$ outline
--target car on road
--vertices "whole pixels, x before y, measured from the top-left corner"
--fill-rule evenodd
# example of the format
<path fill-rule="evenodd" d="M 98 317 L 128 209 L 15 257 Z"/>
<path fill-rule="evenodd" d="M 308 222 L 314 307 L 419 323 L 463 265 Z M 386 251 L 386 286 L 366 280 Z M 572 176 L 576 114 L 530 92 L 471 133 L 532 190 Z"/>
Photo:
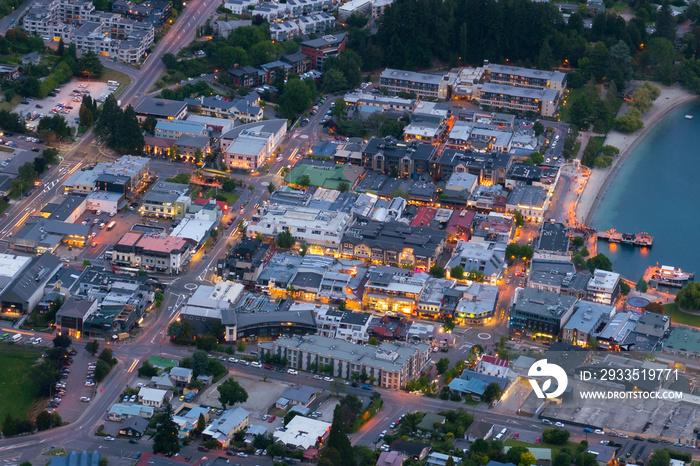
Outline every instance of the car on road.
<path fill-rule="evenodd" d="M 86 397 L 84 396 L 80 398 L 80 401 L 83 402 L 90 402 L 91 400 L 91 398 L 90 397 Z"/>
<path fill-rule="evenodd" d="M 364 384 L 363 386 L 362 384 L 362 389 L 368 390 L 372 390 L 372 387 L 370 385 Z"/>
<path fill-rule="evenodd" d="M 549 425 L 552 425 L 553 424 L 551 420 L 547 419 L 544 419 L 542 420 L 543 424 Z"/>
<path fill-rule="evenodd" d="M 129 442 L 131 444 L 137 444 L 139 443 L 138 440 L 134 439 L 130 439 Z"/>
<path fill-rule="evenodd" d="M 203 445 L 199 445 L 197 448 L 198 451 L 208 452 L 209 450 L 210 449 Z"/>
<path fill-rule="evenodd" d="M 240 361 L 239 359 L 239 364 L 247 366 L 251 365 L 249 364 L 251 363 L 245 360 L 241 359 Z"/>
<path fill-rule="evenodd" d="M 291 368 L 287 370 L 287 374 L 288 373 L 292 375 L 298 375 L 298 371 L 294 369 L 291 369 Z"/>
<path fill-rule="evenodd" d="M 555 426 L 561 428 L 565 427 L 563 423 L 558 421 L 558 422 L 555 423 Z"/>
<path fill-rule="evenodd" d="M 618 438 L 624 438 L 626 439 L 630 437 L 626 434 L 622 433 L 618 433 Z"/>
<path fill-rule="evenodd" d="M 108 441 L 114 441 L 115 439 L 115 438 L 111 436 L 109 436 L 105 437 L 105 440 Z"/>
<path fill-rule="evenodd" d="M 539 437 L 537 437 L 535 441 L 535 444 L 540 444 L 541 442 L 541 438 Z"/>
<path fill-rule="evenodd" d="M 396 427 L 396 423 L 394 422 L 393 421 L 390 425 L 390 428 L 393 429 Z"/>
<path fill-rule="evenodd" d="M 274 367 L 268 364 L 266 364 L 265 366 L 264 364 L 264 369 L 272 371 L 274 371 Z"/>
<path fill-rule="evenodd" d="M 513 439 L 517 439 L 519 438 L 519 434 L 520 433 L 517 432 L 513 433 L 511 438 Z"/>
<path fill-rule="evenodd" d="M 238 363 L 239 361 L 238 359 L 234 357 L 230 357 L 229 359 L 228 357 L 228 361 L 231 363 Z"/>
<path fill-rule="evenodd" d="M 184 402 L 185 398 L 184 394 L 183 396 L 180 396 L 179 399 L 180 402 Z"/>
<path fill-rule="evenodd" d="M 599 435 L 603 435 L 606 433 L 603 430 L 599 429 L 595 429 L 594 432 L 594 434 Z"/>
<path fill-rule="evenodd" d="M 609 431 L 607 436 L 616 437 L 618 436 L 617 432 L 613 431 Z"/>
<path fill-rule="evenodd" d="M 237 456 L 241 457 L 246 458 L 249 456 L 244 452 L 239 452 L 238 451 Z"/>
<path fill-rule="evenodd" d="M 592 428 L 588 427 L 584 427 L 583 430 L 583 432 L 588 433 L 592 433 L 595 431 Z"/>
<path fill-rule="evenodd" d="M 228 450 L 227 452 L 226 450 L 226 455 L 229 456 L 236 456 L 236 451 L 232 450 Z"/>
<path fill-rule="evenodd" d="M 317 374 L 313 376 L 314 379 L 319 380 L 323 380 L 323 377 Z"/>
<path fill-rule="evenodd" d="M 380 437 L 382 438 L 389 432 L 386 430 L 384 430 L 380 433 Z"/>
<path fill-rule="evenodd" d="M 253 367 L 260 368 L 264 367 L 263 366 L 260 362 L 252 362 L 250 365 Z"/>
<path fill-rule="evenodd" d="M 272 415 L 268 418 L 267 422 L 270 423 L 274 422 L 276 419 L 276 415 Z"/>
<path fill-rule="evenodd" d="M 323 378 L 324 381 L 328 382 L 332 382 L 335 380 L 332 378 L 327 376 Z"/>

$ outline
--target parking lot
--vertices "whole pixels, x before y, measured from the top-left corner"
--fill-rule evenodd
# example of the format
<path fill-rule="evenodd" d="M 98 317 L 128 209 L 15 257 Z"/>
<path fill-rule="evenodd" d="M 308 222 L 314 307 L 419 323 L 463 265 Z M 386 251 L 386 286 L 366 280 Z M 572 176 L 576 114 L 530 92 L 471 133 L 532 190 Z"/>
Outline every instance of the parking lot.
<path fill-rule="evenodd" d="M 79 111 L 82 100 L 82 94 L 89 95 L 99 102 L 103 101 L 111 92 L 109 83 L 74 79 L 57 89 L 50 95 L 43 99 L 35 99 L 27 98 L 15 108 L 15 112 L 25 117 L 29 128 L 36 128 L 40 118 L 56 114 L 64 116 L 69 125 L 77 128 Z"/>

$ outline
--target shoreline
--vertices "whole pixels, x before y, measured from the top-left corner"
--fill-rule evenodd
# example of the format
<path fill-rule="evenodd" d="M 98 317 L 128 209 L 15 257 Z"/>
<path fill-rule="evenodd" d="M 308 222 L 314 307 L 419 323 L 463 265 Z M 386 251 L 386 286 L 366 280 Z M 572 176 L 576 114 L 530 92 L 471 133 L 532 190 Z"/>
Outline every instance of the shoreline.
<path fill-rule="evenodd" d="M 620 153 L 611 167 L 604 169 L 591 168 L 589 178 L 576 206 L 576 218 L 582 219 L 583 223 L 589 226 L 590 220 L 607 193 L 609 187 L 616 177 L 619 170 L 627 160 L 628 156 L 658 123 L 670 112 L 681 106 L 696 100 L 699 96 L 679 87 L 668 87 L 655 83 L 659 88 L 661 92 L 653 107 L 641 117 L 644 127 L 639 131 L 632 134 L 626 134 L 611 130 L 607 135 L 603 145 L 611 145 L 620 149 Z"/>

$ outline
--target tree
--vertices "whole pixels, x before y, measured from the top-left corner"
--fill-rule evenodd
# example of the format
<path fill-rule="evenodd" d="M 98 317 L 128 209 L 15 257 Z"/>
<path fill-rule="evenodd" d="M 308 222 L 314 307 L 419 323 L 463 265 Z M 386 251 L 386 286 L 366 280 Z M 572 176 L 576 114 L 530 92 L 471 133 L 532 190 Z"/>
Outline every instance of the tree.
<path fill-rule="evenodd" d="M 180 321 L 176 320 L 169 324 L 167 331 L 167 335 L 170 337 L 173 342 L 178 343 L 190 343 L 194 334 L 194 330 L 191 323 L 186 319 L 184 319 Z"/>
<path fill-rule="evenodd" d="M 97 55 L 94 52 L 90 51 L 77 60 L 77 65 L 74 73 L 78 76 L 83 76 L 92 79 L 101 77 L 104 72 L 104 66 Z"/>
<path fill-rule="evenodd" d="M 664 449 L 657 449 L 652 456 L 649 462 L 649 466 L 668 466 L 670 463 L 670 456 L 668 450 Z"/>
<path fill-rule="evenodd" d="M 584 238 L 579 236 L 575 236 L 572 241 L 572 245 L 577 249 L 581 248 L 585 243 L 585 242 Z"/>
<path fill-rule="evenodd" d="M 311 185 L 311 183 L 309 175 L 305 174 L 298 176 L 295 181 L 295 185 L 296 184 L 302 188 L 306 189 L 307 188 Z"/>
<path fill-rule="evenodd" d="M 225 410 L 228 404 L 231 406 L 237 403 L 241 403 L 247 401 L 248 397 L 248 394 L 244 388 L 237 382 L 233 378 L 229 378 L 217 387 L 219 394 L 218 400 L 222 405 Z"/>
<path fill-rule="evenodd" d="M 79 110 L 80 126 L 89 127 L 94 123 L 94 119 L 92 111 L 86 106 L 84 102 L 81 105 Z"/>
<path fill-rule="evenodd" d="M 311 105 L 313 97 L 313 93 L 309 84 L 292 75 L 284 86 L 282 93 L 278 100 L 283 115 L 287 118 L 292 118 L 298 113 L 302 112 Z M 315 86 L 311 78 L 310 82 Z"/>
<path fill-rule="evenodd" d="M 512 446 L 505 455 L 505 461 L 518 465 L 520 462 L 521 456 L 525 453 L 529 453 L 529 451 L 526 447 L 522 446 Z"/>
<path fill-rule="evenodd" d="M 173 420 L 173 416 L 172 405 L 166 401 L 160 413 L 156 415 L 156 431 L 153 437 L 153 444 L 152 451 L 154 455 L 160 453 L 168 457 L 180 452 L 181 446 L 178 437 L 178 426 Z"/>
<path fill-rule="evenodd" d="M 561 445 L 565 444 L 568 440 L 570 436 L 570 432 L 568 430 L 555 428 L 544 429 L 543 433 L 542 438 L 544 442 L 557 445 Z"/>
<path fill-rule="evenodd" d="M 35 422 L 37 427 L 37 430 L 41 431 L 49 429 L 55 426 L 61 426 L 62 420 L 57 412 L 51 413 L 44 410 L 38 414 Z M 54 422 L 59 419 L 59 422 Z M 56 414 L 57 418 L 53 416 Z"/>
<path fill-rule="evenodd" d="M 484 391 L 483 398 L 488 404 L 500 398 L 502 394 L 502 389 L 497 383 L 493 382 L 488 384 Z"/>
<path fill-rule="evenodd" d="M 193 374 L 195 378 L 200 375 L 206 374 L 208 366 L 209 360 L 207 352 L 201 349 L 196 350 L 191 357 L 192 362 L 192 366 Z"/>
<path fill-rule="evenodd" d="M 402 120 L 387 120 L 382 126 L 379 131 L 379 137 L 391 136 L 395 139 L 400 139 L 404 128 L 407 124 Z"/>
<path fill-rule="evenodd" d="M 12 437 L 18 434 L 18 420 L 14 419 L 10 413 L 7 413 L 6 417 L 3 423 L 2 428 L 3 435 L 6 437 Z"/>
<path fill-rule="evenodd" d="M 377 346 L 379 343 L 378 339 L 375 337 L 370 337 L 368 341 L 368 344 L 372 346 Z"/>
<path fill-rule="evenodd" d="M 150 378 L 158 375 L 158 369 L 154 366 L 150 364 L 148 360 L 145 360 L 142 365 L 138 370 L 138 376 L 144 378 Z"/>
<path fill-rule="evenodd" d="M 196 427 L 197 431 L 201 433 L 202 432 L 206 429 L 206 420 L 203 414 L 204 413 L 200 413 L 197 423 Z"/>
<path fill-rule="evenodd" d="M 516 227 L 520 227 L 524 226 L 525 221 L 523 216 L 521 212 L 520 212 L 516 210 L 512 211 L 514 222 L 515 220 Z"/>
<path fill-rule="evenodd" d="M 339 403 L 334 409 L 333 420 L 325 449 L 334 449 L 340 454 L 340 462 L 335 466 L 356 466 L 353 449 L 347 436 L 344 431 L 342 408 Z"/>
<path fill-rule="evenodd" d="M 630 293 L 631 289 L 630 285 L 625 282 L 621 282 L 620 285 L 620 291 L 623 296 L 627 296 Z"/>
<path fill-rule="evenodd" d="M 533 130 L 536 136 L 540 136 L 545 130 L 545 127 L 539 120 L 535 122 L 533 126 Z"/>
<path fill-rule="evenodd" d="M 92 340 L 87 343 L 86 344 L 86 351 L 94 357 L 97 353 L 99 349 L 99 342 L 96 340 Z"/>
<path fill-rule="evenodd" d="M 386 116 L 383 112 L 379 111 L 375 111 L 368 116 L 367 117 L 364 122 L 365 126 L 371 130 L 378 133 L 380 129 L 387 120 Z"/>
<path fill-rule="evenodd" d="M 288 230 L 284 230 L 277 235 L 277 246 L 283 249 L 290 249 L 296 243 L 296 239 Z"/>
<path fill-rule="evenodd" d="M 700 310 L 700 282 L 692 282 L 689 283 L 679 291 L 675 299 L 676 304 L 681 308 L 685 310 Z"/>
<path fill-rule="evenodd" d="M 461 265 L 457 265 L 450 270 L 450 275 L 452 279 L 460 280 L 464 278 L 464 270 L 462 266 Z"/>
<path fill-rule="evenodd" d="M 657 13 L 656 18 L 656 30 L 655 35 L 656 37 L 663 38 L 671 42 L 675 41 L 676 35 L 676 27 L 668 1 L 665 1 Z"/>
<path fill-rule="evenodd" d="M 53 344 L 55 348 L 67 348 L 71 345 L 72 341 L 69 335 L 65 333 L 59 333 L 53 340 Z"/>
<path fill-rule="evenodd" d="M 586 263 L 589 269 L 593 273 L 597 269 L 607 271 L 612 271 L 612 262 L 608 257 L 601 253 L 600 253 L 595 256 L 587 260 Z"/>
<path fill-rule="evenodd" d="M 269 183 L 267 186 L 267 189 L 270 194 L 274 193 L 276 189 L 275 185 L 273 183 Z"/>
<path fill-rule="evenodd" d="M 94 375 L 94 379 L 99 383 L 110 373 L 111 367 L 105 360 L 99 359 L 96 364 Z"/>
<path fill-rule="evenodd" d="M 283 418 L 283 425 L 285 426 L 295 417 L 300 413 L 297 411 L 290 411 L 286 413 Z"/>
<path fill-rule="evenodd" d="M 435 264 L 430 267 L 429 272 L 432 277 L 437 278 L 444 278 L 445 276 L 445 271 L 443 267 L 437 264 Z"/>
<path fill-rule="evenodd" d="M 334 118 L 342 119 L 347 117 L 347 106 L 343 98 L 335 99 L 334 105 L 331 110 L 331 116 L 336 117 Z"/>
<path fill-rule="evenodd" d="M 342 193 L 347 192 L 349 189 L 349 185 L 348 183 L 343 181 L 338 184 L 338 191 Z"/>
<path fill-rule="evenodd" d="M 148 115 L 145 119 L 142 125 L 142 129 L 147 133 L 151 135 L 154 135 L 155 128 L 157 124 L 157 119 L 152 115 Z"/>
<path fill-rule="evenodd" d="M 339 91 L 344 90 L 349 88 L 347 81 L 345 77 L 341 71 L 335 69 L 331 69 L 324 73 L 323 84 L 323 88 L 324 92 L 331 94 Z"/>
<path fill-rule="evenodd" d="M 643 293 L 646 293 L 648 289 L 648 285 L 642 276 L 638 281 L 635 287 L 636 290 Z"/>
<path fill-rule="evenodd" d="M 646 311 L 659 314 L 665 314 L 665 309 L 663 305 L 661 303 L 657 302 L 651 302 L 645 306 L 644 309 Z"/>
<path fill-rule="evenodd" d="M 449 365 L 450 361 L 448 358 L 444 357 L 439 359 L 435 366 L 438 373 L 439 374 L 440 374 L 444 373 L 447 369 Z"/>
<path fill-rule="evenodd" d="M 164 296 L 162 292 L 157 292 L 154 297 L 154 303 L 155 307 L 160 308 L 164 300 Z"/>
<path fill-rule="evenodd" d="M 520 460 L 518 464 L 518 466 L 530 466 L 536 463 L 536 459 L 535 457 L 531 452 L 527 451 L 521 455 Z"/>
<path fill-rule="evenodd" d="M 336 396 L 340 394 L 341 393 L 345 393 L 346 389 L 346 385 L 345 384 L 342 380 L 338 379 L 334 379 L 330 386 L 330 392 L 336 395 Z"/>

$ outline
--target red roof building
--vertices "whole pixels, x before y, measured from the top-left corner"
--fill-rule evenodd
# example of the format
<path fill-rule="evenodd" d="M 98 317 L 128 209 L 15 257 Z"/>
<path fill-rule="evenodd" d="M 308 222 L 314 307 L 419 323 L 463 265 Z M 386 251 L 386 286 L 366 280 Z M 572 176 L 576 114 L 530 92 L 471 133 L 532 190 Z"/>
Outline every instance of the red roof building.
<path fill-rule="evenodd" d="M 197 198 L 192 201 L 194 205 L 205 205 L 210 202 L 211 198 Z M 225 201 L 220 201 L 216 200 L 215 202 L 220 209 L 222 213 L 223 213 L 227 212 L 229 208 L 228 203 L 227 205 Z"/>
<path fill-rule="evenodd" d="M 471 238 L 472 224 L 475 218 L 476 212 L 468 210 L 460 210 L 454 212 L 449 221 L 446 230 L 448 234 L 448 241 L 467 241 Z"/>
<path fill-rule="evenodd" d="M 418 208 L 416 213 L 410 223 L 411 226 L 428 226 L 432 221 L 435 216 L 437 209 L 432 207 L 422 206 Z"/>

